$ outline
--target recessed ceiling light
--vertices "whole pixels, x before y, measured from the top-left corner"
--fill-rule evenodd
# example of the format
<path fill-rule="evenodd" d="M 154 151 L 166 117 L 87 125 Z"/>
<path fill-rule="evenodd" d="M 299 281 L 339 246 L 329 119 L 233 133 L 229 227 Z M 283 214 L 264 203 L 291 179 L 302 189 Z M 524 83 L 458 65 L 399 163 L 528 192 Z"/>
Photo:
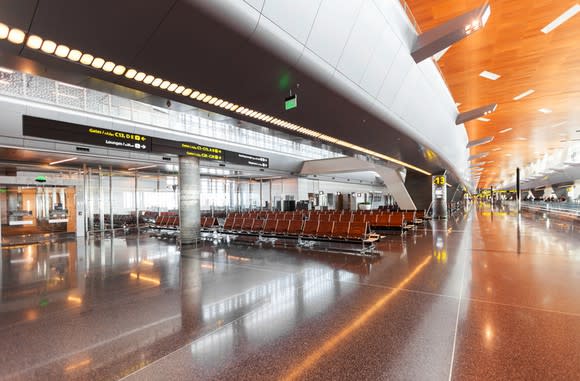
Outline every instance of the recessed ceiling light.
<path fill-rule="evenodd" d="M 50 40 L 45 40 L 42 45 L 41 48 L 42 51 L 48 54 L 51 54 L 55 52 L 57 46 L 56 43 Z"/>
<path fill-rule="evenodd" d="M 201 101 L 203 99 L 207 96 L 206 95 L 205 93 L 199 93 L 197 97 L 196 98 L 196 99 Z M 193 94 L 192 95 L 193 97 Z"/>
<path fill-rule="evenodd" d="M 185 87 L 180 85 L 181 86 L 179 86 L 173 91 L 177 94 L 181 94 L 185 89 Z"/>
<path fill-rule="evenodd" d="M 106 61 L 102 68 L 105 72 L 111 72 L 115 68 L 115 64 L 113 62 L 109 61 Z"/>
<path fill-rule="evenodd" d="M 184 89 L 181 95 L 185 96 L 187 97 L 191 95 L 193 91 L 194 90 L 190 88 L 186 88 L 185 91 Z"/>
<path fill-rule="evenodd" d="M 172 83 L 168 86 L 167 90 L 171 92 L 175 91 L 179 85 L 174 83 Z"/>
<path fill-rule="evenodd" d="M 197 98 L 200 94 L 200 92 L 196 90 L 196 91 L 193 92 L 190 96 L 190 98 L 195 99 L 193 98 Z"/>
<path fill-rule="evenodd" d="M 143 83 L 147 84 L 151 84 L 155 79 L 156 78 L 152 75 L 148 75 L 143 79 Z"/>
<path fill-rule="evenodd" d="M 170 85 L 171 83 L 168 81 L 166 80 L 162 82 L 160 86 L 161 89 L 167 89 Z"/>
<path fill-rule="evenodd" d="M 458 107 L 462 104 L 458 102 L 457 102 L 455 103 L 456 107 Z"/>
<path fill-rule="evenodd" d="M 517 137 L 516 140 L 523 141 L 527 141 L 528 139 L 524 137 Z"/>
<path fill-rule="evenodd" d="M 56 49 L 54 54 L 59 57 L 62 58 L 66 58 L 68 55 L 71 49 L 64 45 L 58 45 Z"/>
<path fill-rule="evenodd" d="M 505 156 L 511 157 L 513 155 L 510 153 L 506 153 Z"/>
<path fill-rule="evenodd" d="M 34 35 L 32 35 L 28 37 L 26 45 L 30 48 L 33 49 L 38 50 L 42 46 L 43 40 L 43 39 L 38 36 Z"/>
<path fill-rule="evenodd" d="M 212 96 L 210 95 L 206 95 L 202 100 L 202 102 L 206 103 L 210 101 L 212 98 Z"/>
<path fill-rule="evenodd" d="M 78 50 L 74 49 L 70 51 L 68 55 L 68 59 L 74 62 L 76 62 L 80 60 L 82 56 L 82 52 L 81 52 Z"/>
<path fill-rule="evenodd" d="M 123 75 L 126 69 L 125 66 L 121 65 L 116 65 L 114 69 L 113 68 L 113 73 L 117 75 Z"/>
<path fill-rule="evenodd" d="M 105 60 L 101 58 L 97 57 L 98 58 L 95 58 L 91 64 L 91 66 L 97 69 L 98 69 L 102 68 L 105 62 Z"/>
<path fill-rule="evenodd" d="M 494 80 L 494 81 L 500 78 L 501 76 L 497 74 L 487 71 L 483 70 L 479 75 L 482 77 L 487 79 Z"/>
<path fill-rule="evenodd" d="M 490 120 L 490 119 L 482 117 L 480 117 L 478 118 L 476 119 L 483 122 L 489 122 Z"/>
<path fill-rule="evenodd" d="M 545 34 L 549 33 L 553 30 L 560 26 L 578 13 L 580 12 L 580 4 L 575 4 L 570 8 L 563 13 L 542 29 L 540 30 Z"/>
<path fill-rule="evenodd" d="M 538 111 L 542 113 L 547 114 L 552 112 L 552 110 L 547 108 L 540 108 Z"/>
<path fill-rule="evenodd" d="M 161 78 L 156 78 L 152 81 L 151 85 L 155 87 L 159 87 L 163 81 Z"/>
<path fill-rule="evenodd" d="M 5 39 L 8 37 L 9 31 L 9 27 L 6 25 L 2 23 L 0 23 L 0 39 Z"/>
<path fill-rule="evenodd" d="M 9 32 L 7 37 L 9 42 L 16 44 L 21 44 L 23 43 L 25 38 L 25 33 L 21 30 L 16 28 L 12 28 Z"/>
<path fill-rule="evenodd" d="M 517 101 L 534 93 L 536 91 L 532 89 L 530 89 L 514 97 L 513 100 Z"/>
<path fill-rule="evenodd" d="M 508 129 L 504 129 L 500 131 L 498 132 L 500 133 L 505 133 L 510 131 L 514 128 L 506 128 Z"/>
<path fill-rule="evenodd" d="M 88 54 L 84 53 L 86 54 L 83 54 L 80 60 L 81 63 L 85 65 L 90 65 L 92 62 L 94 58 L 92 55 Z"/>

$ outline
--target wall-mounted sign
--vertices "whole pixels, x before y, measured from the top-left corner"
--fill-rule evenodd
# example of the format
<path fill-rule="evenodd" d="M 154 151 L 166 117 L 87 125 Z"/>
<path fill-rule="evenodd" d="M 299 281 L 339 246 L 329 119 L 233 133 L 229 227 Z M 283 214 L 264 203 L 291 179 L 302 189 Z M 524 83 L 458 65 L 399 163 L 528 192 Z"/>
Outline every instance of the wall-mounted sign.
<path fill-rule="evenodd" d="M 446 184 L 446 180 L 445 176 L 433 176 L 433 184 L 435 185 L 442 186 Z"/>
<path fill-rule="evenodd" d="M 71 142 L 81 143 L 106 147 L 111 148 L 115 148 L 143 152 L 151 152 L 151 138 L 147 136 L 135 133 L 129 130 L 122 131 L 118 130 L 112 130 L 46 119 L 23 115 L 23 135 L 28 136 Z"/>

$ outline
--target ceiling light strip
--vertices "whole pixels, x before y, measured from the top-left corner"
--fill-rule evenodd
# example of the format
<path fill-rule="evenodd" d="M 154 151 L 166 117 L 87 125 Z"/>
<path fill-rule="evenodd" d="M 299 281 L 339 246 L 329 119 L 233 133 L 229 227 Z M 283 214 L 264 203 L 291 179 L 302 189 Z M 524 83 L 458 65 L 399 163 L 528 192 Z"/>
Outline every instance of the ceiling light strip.
<path fill-rule="evenodd" d="M 93 55 L 76 50 L 49 40 L 44 40 L 41 36 L 31 35 L 27 37 L 25 32 L 16 28 L 12 28 L 0 22 L 0 40 L 6 39 L 15 44 L 22 44 L 26 42 L 26 47 L 73 62 L 79 62 L 84 65 L 119 76 L 123 76 L 149 86 L 155 87 L 221 108 L 262 121 L 275 125 L 335 144 L 361 152 L 369 154 L 427 175 L 431 175 L 431 173 L 410 164 L 383 154 L 378 153 L 297 125 L 254 110 L 239 106 L 230 102 L 199 91 L 187 88 L 182 85 L 158 78 L 132 68 L 127 69 L 126 67 Z M 140 168 L 132 168 L 129 170 L 142 169 Z"/>

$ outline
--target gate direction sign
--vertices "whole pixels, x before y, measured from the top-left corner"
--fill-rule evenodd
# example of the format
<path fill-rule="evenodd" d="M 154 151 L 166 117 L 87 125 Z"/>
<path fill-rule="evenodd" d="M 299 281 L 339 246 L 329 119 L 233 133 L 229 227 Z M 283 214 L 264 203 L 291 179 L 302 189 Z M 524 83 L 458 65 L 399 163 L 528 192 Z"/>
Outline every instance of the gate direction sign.
<path fill-rule="evenodd" d="M 252 155 L 235 152 L 229 151 L 225 151 L 225 162 L 241 165 L 257 167 L 264 168 L 269 168 L 269 159 L 265 157 L 256 156 Z"/>
<path fill-rule="evenodd" d="M 40 118 L 24 115 L 23 118 L 23 135 L 28 136 L 86 144 L 142 152 L 151 152 L 151 137 L 127 131 L 113 130 L 71 123 Z"/>
<path fill-rule="evenodd" d="M 149 153 L 172 154 L 197 157 L 203 160 L 216 161 L 254 167 L 269 168 L 269 158 L 225 150 L 190 142 L 185 142 L 153 137 L 134 133 L 130 131 L 112 130 L 23 115 L 23 135 L 27 136 L 85 144 Z"/>

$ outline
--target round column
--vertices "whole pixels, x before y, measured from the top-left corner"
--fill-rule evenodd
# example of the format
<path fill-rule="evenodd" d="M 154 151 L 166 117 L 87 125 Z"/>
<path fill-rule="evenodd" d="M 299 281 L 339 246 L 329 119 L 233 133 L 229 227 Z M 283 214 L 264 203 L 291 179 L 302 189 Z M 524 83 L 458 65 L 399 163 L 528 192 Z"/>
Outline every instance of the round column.
<path fill-rule="evenodd" d="M 199 158 L 186 156 L 179 156 L 179 180 L 180 200 L 179 204 L 180 228 L 180 238 L 182 246 L 192 244 L 198 241 L 200 236 L 200 162 Z"/>

